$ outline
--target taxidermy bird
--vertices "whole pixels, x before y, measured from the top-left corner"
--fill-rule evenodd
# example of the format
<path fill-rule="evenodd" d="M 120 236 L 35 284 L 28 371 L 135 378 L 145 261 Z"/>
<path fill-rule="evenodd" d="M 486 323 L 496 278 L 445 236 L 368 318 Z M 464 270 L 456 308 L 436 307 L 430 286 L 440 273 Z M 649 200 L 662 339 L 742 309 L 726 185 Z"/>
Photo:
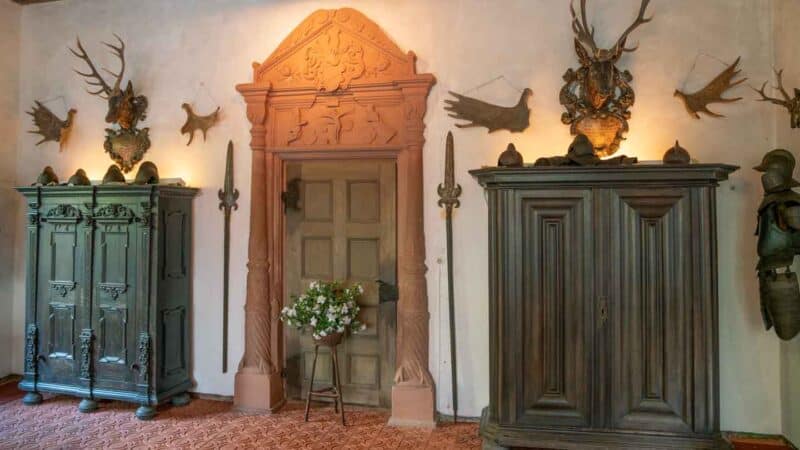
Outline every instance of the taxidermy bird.
<path fill-rule="evenodd" d="M 190 134 L 190 137 L 187 146 L 191 145 L 196 130 L 201 130 L 205 142 L 207 130 L 215 125 L 219 118 L 219 107 L 211 114 L 204 116 L 200 116 L 196 114 L 188 103 L 183 103 L 182 108 L 187 112 L 187 118 L 185 123 L 181 129 L 181 134 Z"/>
<path fill-rule="evenodd" d="M 517 104 L 511 107 L 498 106 L 486 102 L 449 91 L 456 100 L 444 100 L 447 105 L 444 109 L 450 112 L 449 116 L 460 120 L 464 120 L 470 122 L 465 124 L 456 124 L 456 127 L 463 128 L 482 126 L 487 128 L 489 133 L 502 129 L 508 130 L 512 132 L 522 132 L 529 126 L 530 109 L 527 104 L 529 98 L 533 93 L 531 89 L 525 88 Z"/>
<path fill-rule="evenodd" d="M 703 88 L 698 91 L 691 94 L 687 94 L 679 90 L 675 90 L 674 95 L 682 100 L 688 113 L 697 119 L 700 119 L 699 112 L 715 117 L 725 117 L 722 115 L 711 111 L 706 107 L 712 103 L 731 103 L 742 99 L 742 97 L 732 98 L 723 98 L 722 94 L 731 88 L 747 80 L 747 77 L 734 82 L 733 78 L 737 76 L 742 70 L 736 68 L 741 58 L 737 58 L 737 60 L 723 71 L 715 78 Z"/>
<path fill-rule="evenodd" d="M 63 150 L 73 123 L 73 118 L 77 111 L 73 108 L 68 111 L 66 120 L 61 120 L 45 106 L 37 100 L 32 110 L 27 113 L 33 117 L 34 124 L 38 129 L 29 131 L 29 133 L 38 134 L 42 136 L 41 140 L 34 145 L 38 145 L 48 141 L 59 142 L 59 151 Z"/>

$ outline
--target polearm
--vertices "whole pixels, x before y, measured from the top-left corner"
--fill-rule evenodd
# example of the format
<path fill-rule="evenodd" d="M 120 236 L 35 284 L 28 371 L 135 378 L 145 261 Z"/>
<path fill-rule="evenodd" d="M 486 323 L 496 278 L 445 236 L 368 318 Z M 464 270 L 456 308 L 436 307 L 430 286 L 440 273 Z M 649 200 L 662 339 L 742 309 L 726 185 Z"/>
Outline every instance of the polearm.
<path fill-rule="evenodd" d="M 446 142 L 444 183 L 438 186 L 439 206 L 445 207 L 446 233 L 448 290 L 450 342 L 452 386 L 453 421 L 457 422 L 457 411 L 458 407 L 457 386 L 456 343 L 455 329 L 453 265 L 452 210 L 460 206 L 459 197 L 461 193 L 461 187 L 454 181 L 454 163 L 453 138 L 452 133 L 448 131 Z"/>
<path fill-rule="evenodd" d="M 230 248 L 230 227 L 231 211 L 239 209 L 236 202 L 239 196 L 238 190 L 234 188 L 233 177 L 233 146 L 232 141 L 229 141 L 227 149 L 226 162 L 226 168 L 224 182 L 224 189 L 219 189 L 218 196 L 220 200 L 219 209 L 224 211 L 224 263 L 223 286 L 224 291 L 223 296 L 223 340 L 222 363 L 222 372 L 227 373 L 228 339 L 228 321 L 229 299 L 229 270 Z"/>

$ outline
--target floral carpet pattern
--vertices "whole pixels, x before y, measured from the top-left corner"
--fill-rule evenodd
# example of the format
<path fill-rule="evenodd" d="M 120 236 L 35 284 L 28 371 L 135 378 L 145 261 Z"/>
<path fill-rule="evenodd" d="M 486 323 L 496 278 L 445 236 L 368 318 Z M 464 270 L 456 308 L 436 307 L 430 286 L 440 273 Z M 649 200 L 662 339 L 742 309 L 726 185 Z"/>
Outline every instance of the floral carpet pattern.
<path fill-rule="evenodd" d="M 389 415 L 388 411 L 346 406 L 347 426 L 343 428 L 331 406 L 313 404 L 308 424 L 303 420 L 304 404 L 290 403 L 279 412 L 271 415 L 251 414 L 234 411 L 230 402 L 195 399 L 186 407 L 161 406 L 154 421 L 141 421 L 134 418 L 135 405 L 118 402 L 101 402 L 98 411 L 86 414 L 78 412 L 78 399 L 63 396 L 45 397 L 45 401 L 37 406 L 24 406 L 19 399 L 0 405 L 0 449 L 160 449 L 164 448 L 245 449 L 480 449 L 481 443 L 475 423 L 442 423 L 435 430 L 395 428 L 386 425 Z"/>

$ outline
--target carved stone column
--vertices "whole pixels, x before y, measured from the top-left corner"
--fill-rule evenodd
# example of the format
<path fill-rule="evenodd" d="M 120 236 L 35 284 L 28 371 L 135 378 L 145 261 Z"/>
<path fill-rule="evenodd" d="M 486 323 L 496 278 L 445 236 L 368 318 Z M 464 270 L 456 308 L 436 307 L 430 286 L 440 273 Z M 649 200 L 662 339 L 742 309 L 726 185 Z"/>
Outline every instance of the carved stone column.
<path fill-rule="evenodd" d="M 250 234 L 249 239 L 247 289 L 245 308 L 245 350 L 236 375 L 234 402 L 237 408 L 247 410 L 274 411 L 284 403 L 282 380 L 272 353 L 272 319 L 273 313 L 270 302 L 271 261 L 268 247 L 269 229 L 268 210 L 264 207 L 267 203 L 269 177 L 267 172 L 266 137 L 265 126 L 268 86 L 260 89 L 239 87 L 239 91 L 244 95 L 247 103 L 247 117 L 251 124 L 251 144 L 252 152 Z"/>
<path fill-rule="evenodd" d="M 392 414 L 389 424 L 403 426 L 435 426 L 435 392 L 433 380 L 428 368 L 429 319 L 426 280 L 423 203 L 423 165 L 422 156 L 424 124 L 423 119 L 426 108 L 426 98 L 431 84 L 404 87 L 403 92 L 406 102 L 406 147 L 398 157 L 398 275 L 399 295 L 398 308 L 397 369 L 392 390 Z"/>

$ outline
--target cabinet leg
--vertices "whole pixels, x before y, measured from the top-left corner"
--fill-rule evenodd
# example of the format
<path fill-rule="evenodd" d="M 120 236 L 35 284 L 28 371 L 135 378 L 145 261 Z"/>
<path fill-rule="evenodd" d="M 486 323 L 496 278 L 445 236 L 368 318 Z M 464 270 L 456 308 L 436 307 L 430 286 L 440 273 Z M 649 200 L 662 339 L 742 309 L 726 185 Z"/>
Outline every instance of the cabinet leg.
<path fill-rule="evenodd" d="M 37 392 L 27 392 L 23 398 L 23 404 L 28 405 L 37 405 L 42 403 L 42 395 Z"/>
<path fill-rule="evenodd" d="M 191 401 L 191 397 L 188 393 L 184 392 L 185 393 L 178 394 L 173 397 L 172 397 L 171 401 L 172 405 L 177 407 L 184 406 L 188 405 Z"/>
<path fill-rule="evenodd" d="M 98 406 L 96 401 L 92 399 L 82 399 L 78 407 L 79 411 L 83 413 L 87 413 L 92 412 L 98 409 Z"/>
<path fill-rule="evenodd" d="M 141 405 L 136 411 L 135 416 L 140 420 L 149 420 L 155 417 L 157 411 L 154 406 L 146 405 Z"/>

